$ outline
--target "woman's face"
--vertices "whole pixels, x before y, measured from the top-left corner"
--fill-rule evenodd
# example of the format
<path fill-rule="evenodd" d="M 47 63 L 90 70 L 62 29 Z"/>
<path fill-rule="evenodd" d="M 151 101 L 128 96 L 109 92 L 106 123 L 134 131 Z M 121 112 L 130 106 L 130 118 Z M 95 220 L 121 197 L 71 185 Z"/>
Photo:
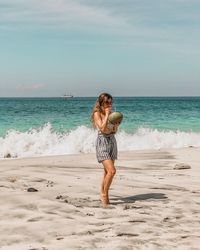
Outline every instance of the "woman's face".
<path fill-rule="evenodd" d="M 104 109 L 107 108 L 111 108 L 112 106 L 112 99 L 108 99 L 104 101 L 103 105 Z"/>

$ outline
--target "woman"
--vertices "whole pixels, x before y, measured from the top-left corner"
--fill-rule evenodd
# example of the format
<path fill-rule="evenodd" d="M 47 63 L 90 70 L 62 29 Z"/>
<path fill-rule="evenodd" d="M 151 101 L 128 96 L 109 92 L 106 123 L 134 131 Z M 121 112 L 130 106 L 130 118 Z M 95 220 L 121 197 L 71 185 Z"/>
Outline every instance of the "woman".
<path fill-rule="evenodd" d="M 116 140 L 114 135 L 117 131 L 118 125 L 114 125 L 108 124 L 108 117 L 112 110 L 112 103 L 113 99 L 111 95 L 107 93 L 102 93 L 97 99 L 92 112 L 91 117 L 92 122 L 94 127 L 98 129 L 98 135 L 96 143 L 96 154 L 98 162 L 103 164 L 104 169 L 104 173 L 102 182 L 101 187 L 101 200 L 104 205 L 109 204 L 109 189 L 116 171 L 114 164 L 117 157 L 117 145 Z"/>

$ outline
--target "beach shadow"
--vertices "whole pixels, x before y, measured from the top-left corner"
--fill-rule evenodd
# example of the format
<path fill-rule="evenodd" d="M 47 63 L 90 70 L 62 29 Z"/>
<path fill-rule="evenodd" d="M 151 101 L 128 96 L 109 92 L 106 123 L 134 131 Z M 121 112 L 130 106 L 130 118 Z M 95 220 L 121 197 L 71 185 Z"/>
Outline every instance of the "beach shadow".
<path fill-rule="evenodd" d="M 136 201 L 147 200 L 151 199 L 162 200 L 169 198 L 163 193 L 146 193 L 148 194 L 143 194 L 131 196 L 124 197 L 120 197 L 112 199 L 113 201 L 117 201 L 115 202 L 113 203 L 115 204 L 119 204 L 130 203 L 134 203 Z"/>

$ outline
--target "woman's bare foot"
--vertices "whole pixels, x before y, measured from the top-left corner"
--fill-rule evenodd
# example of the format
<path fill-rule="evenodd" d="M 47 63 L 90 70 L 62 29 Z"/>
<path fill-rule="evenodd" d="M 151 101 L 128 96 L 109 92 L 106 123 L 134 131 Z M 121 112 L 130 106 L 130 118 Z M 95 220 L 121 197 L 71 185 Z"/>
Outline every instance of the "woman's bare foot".
<path fill-rule="evenodd" d="M 108 195 L 101 193 L 101 200 L 103 205 L 109 205 L 110 204 L 109 200 Z"/>

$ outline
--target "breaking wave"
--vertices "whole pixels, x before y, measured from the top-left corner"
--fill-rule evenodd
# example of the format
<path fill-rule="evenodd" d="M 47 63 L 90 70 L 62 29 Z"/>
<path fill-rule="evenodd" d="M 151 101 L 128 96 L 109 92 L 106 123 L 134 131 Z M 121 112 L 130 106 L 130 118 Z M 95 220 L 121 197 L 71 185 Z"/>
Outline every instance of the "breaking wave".
<path fill-rule="evenodd" d="M 31 129 L 25 132 L 20 132 L 16 130 L 9 130 L 5 136 L 0 138 L 0 158 L 14 158 L 38 156 L 71 154 L 90 153 L 95 153 L 95 143 L 97 132 L 94 130 L 85 126 L 80 126 L 73 130 L 64 133 L 60 133 L 54 130 L 49 123 L 38 129 Z M 116 135 L 119 151 L 131 150 L 150 149 L 175 148 L 190 147 L 188 146 L 200 147 L 200 133 L 193 132 L 173 131 L 160 131 L 156 129 L 146 128 L 139 128 L 131 133 L 120 130 Z"/>

